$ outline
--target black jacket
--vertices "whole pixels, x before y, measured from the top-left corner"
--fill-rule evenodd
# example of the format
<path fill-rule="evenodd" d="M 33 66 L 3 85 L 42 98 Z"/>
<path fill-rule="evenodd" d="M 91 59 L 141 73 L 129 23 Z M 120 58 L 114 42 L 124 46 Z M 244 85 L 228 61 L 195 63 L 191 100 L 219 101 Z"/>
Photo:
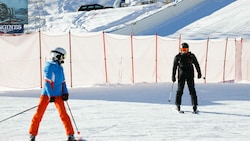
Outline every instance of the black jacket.
<path fill-rule="evenodd" d="M 198 74 L 201 74 L 201 72 L 199 64 L 196 57 L 193 53 L 190 52 L 183 54 L 180 53 L 175 56 L 173 65 L 172 76 L 174 76 L 176 75 L 176 71 L 178 67 L 178 79 L 183 78 L 181 77 L 188 78 L 186 77 L 192 78 L 190 77 L 194 78 L 194 69 L 193 65 L 194 65 L 196 69 Z"/>

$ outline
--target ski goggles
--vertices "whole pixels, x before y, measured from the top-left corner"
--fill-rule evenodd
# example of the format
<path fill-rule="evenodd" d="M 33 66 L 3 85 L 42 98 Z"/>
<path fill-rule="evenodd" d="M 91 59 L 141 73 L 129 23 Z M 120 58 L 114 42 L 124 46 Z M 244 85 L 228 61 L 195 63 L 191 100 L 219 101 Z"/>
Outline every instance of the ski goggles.
<path fill-rule="evenodd" d="M 181 48 L 181 51 L 184 52 L 188 52 L 189 49 L 187 48 Z"/>
<path fill-rule="evenodd" d="M 65 59 L 66 57 L 66 55 L 62 55 L 62 59 Z"/>

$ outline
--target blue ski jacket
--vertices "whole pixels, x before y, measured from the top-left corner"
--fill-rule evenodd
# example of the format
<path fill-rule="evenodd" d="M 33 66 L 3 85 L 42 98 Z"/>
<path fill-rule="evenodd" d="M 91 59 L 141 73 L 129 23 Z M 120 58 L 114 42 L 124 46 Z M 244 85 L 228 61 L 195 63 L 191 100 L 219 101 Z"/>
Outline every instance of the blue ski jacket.
<path fill-rule="evenodd" d="M 46 62 L 46 64 L 44 70 L 44 78 L 45 82 L 44 87 L 42 90 L 42 95 L 46 95 L 50 97 L 53 96 L 62 96 L 64 94 L 68 94 L 67 86 L 66 86 L 64 73 L 63 68 L 57 61 L 49 60 L 51 61 Z"/>

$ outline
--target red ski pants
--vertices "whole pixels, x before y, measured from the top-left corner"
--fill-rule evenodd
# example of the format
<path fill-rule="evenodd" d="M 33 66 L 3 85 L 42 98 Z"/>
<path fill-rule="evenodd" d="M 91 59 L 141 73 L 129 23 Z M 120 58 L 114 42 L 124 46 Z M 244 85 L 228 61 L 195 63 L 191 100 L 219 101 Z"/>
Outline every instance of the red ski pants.
<path fill-rule="evenodd" d="M 36 136 L 38 133 L 38 129 L 43 116 L 47 107 L 49 103 L 49 97 L 47 96 L 42 95 L 41 94 L 40 99 L 36 112 L 33 117 L 31 123 L 30 127 L 29 132 L 31 135 Z M 64 101 L 63 102 L 62 97 L 56 97 L 54 103 L 59 113 L 61 119 L 66 131 L 66 135 L 73 135 L 74 133 L 73 127 L 72 126 L 71 121 L 67 113 L 65 108 Z"/>

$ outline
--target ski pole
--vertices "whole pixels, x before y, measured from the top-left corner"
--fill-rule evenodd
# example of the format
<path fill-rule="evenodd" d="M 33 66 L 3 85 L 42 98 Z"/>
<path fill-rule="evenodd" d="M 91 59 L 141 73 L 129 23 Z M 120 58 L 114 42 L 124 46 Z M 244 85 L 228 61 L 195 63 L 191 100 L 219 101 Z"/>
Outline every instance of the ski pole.
<path fill-rule="evenodd" d="M 4 119 L 0 121 L 0 123 L 7 120 L 19 115 L 23 113 L 33 109 L 37 107 L 37 106 L 38 105 L 34 106 L 21 112 L 9 117 Z"/>
<path fill-rule="evenodd" d="M 77 131 L 77 132 L 79 136 L 80 132 L 78 129 L 75 121 L 72 113 L 69 105 L 67 101 L 66 102 L 66 103 L 70 112 L 71 116 Z"/>
<path fill-rule="evenodd" d="M 174 82 L 173 81 L 169 95 L 168 102 L 171 102 L 172 93 L 173 93 Z"/>

